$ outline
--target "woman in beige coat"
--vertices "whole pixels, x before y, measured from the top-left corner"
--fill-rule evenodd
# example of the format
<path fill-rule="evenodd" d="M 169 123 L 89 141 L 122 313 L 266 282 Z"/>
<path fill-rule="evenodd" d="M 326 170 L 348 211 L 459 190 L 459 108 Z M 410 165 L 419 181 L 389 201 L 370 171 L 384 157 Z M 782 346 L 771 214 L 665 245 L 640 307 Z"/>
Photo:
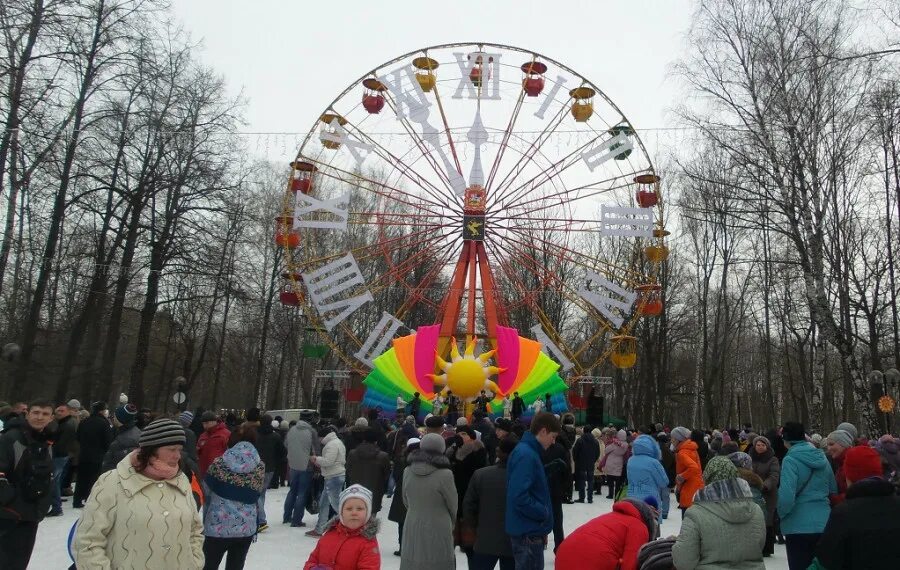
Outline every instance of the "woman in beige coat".
<path fill-rule="evenodd" d="M 77 528 L 74 544 L 76 564 L 79 569 L 133 569 L 164 570 L 168 569 L 199 570 L 204 566 L 202 525 L 187 477 L 177 468 L 185 438 L 183 427 L 173 420 L 159 419 L 149 424 L 141 434 L 138 448 L 119 462 L 116 468 L 101 475 L 92 490 Z"/>

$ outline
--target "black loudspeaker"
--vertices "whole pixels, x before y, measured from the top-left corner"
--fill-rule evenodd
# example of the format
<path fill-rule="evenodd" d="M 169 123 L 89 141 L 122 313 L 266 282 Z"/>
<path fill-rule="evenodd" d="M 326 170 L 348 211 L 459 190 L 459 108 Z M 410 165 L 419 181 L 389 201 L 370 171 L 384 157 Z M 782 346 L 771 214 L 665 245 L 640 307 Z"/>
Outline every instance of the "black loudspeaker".
<path fill-rule="evenodd" d="M 338 417 L 340 394 L 339 390 L 331 389 L 323 389 L 320 395 L 319 413 L 322 418 L 326 418 L 333 419 Z"/>
<path fill-rule="evenodd" d="M 586 413 L 586 423 L 596 427 L 603 427 L 604 396 L 596 396 L 592 394 L 588 397 Z"/>

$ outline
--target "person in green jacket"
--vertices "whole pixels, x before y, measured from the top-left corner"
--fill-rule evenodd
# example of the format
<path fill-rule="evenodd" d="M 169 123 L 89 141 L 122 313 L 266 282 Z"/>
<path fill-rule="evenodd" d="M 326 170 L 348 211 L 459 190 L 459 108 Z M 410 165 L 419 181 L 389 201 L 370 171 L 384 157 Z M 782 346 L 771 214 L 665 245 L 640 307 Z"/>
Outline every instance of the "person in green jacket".
<path fill-rule="evenodd" d="M 672 549 L 672 561 L 677 570 L 765 570 L 762 552 L 765 541 L 765 519 L 762 511 L 754 502 L 750 488 L 746 481 L 738 477 L 738 468 L 725 456 L 717 456 L 710 460 L 703 474 L 705 486 L 696 493 L 692 507 L 686 510 L 680 533 Z"/>

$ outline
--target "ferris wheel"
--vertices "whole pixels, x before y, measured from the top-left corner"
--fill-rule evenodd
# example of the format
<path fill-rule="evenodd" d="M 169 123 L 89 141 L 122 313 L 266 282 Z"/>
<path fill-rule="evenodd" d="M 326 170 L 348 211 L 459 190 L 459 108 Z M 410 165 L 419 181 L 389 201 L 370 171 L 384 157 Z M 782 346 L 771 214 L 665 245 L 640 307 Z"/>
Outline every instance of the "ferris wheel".
<path fill-rule="evenodd" d="M 367 370 L 395 337 L 427 325 L 435 328 L 439 354 L 448 355 L 452 338 L 479 339 L 493 346 L 509 327 L 538 341 L 568 375 L 586 374 L 608 362 L 623 369 L 634 365 L 637 354 L 632 329 L 638 317 L 660 315 L 664 301 L 656 273 L 667 256 L 659 178 L 635 129 L 615 104 L 589 80 L 560 63 L 529 50 L 487 43 L 461 43 L 428 47 L 390 60 L 353 81 L 316 119 L 293 162 L 274 239 L 283 247 L 286 267 L 280 301 L 301 308 L 327 344 L 353 369 Z"/>

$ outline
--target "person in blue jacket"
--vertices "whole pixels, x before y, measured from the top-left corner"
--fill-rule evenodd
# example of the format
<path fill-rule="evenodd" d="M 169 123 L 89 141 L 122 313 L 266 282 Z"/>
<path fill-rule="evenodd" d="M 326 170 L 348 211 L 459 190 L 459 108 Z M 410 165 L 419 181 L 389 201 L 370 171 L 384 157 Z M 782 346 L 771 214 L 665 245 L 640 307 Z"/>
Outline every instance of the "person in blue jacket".
<path fill-rule="evenodd" d="M 661 462 L 661 451 L 655 439 L 648 435 L 639 435 L 632 444 L 632 456 L 627 463 L 627 477 L 628 483 L 627 496 L 643 500 L 647 497 L 654 497 L 657 504 L 661 504 L 663 493 L 668 494 L 668 478 Z"/>
<path fill-rule="evenodd" d="M 777 508 L 781 521 L 781 528 L 785 537 L 789 570 L 805 570 L 813 561 L 816 546 L 824 530 L 831 511 L 829 495 L 837 492 L 836 482 L 824 452 L 806 441 L 803 424 L 797 422 L 787 422 L 784 426 L 783 435 L 788 451 L 782 466 Z"/>
<path fill-rule="evenodd" d="M 561 423 L 554 415 L 547 413 L 537 413 L 531 421 L 530 431 L 526 432 L 510 456 L 507 463 L 507 492 L 505 529 L 511 540 L 516 570 L 542 570 L 544 566 L 543 552 L 545 538 L 553 529 L 553 514 L 549 487 L 541 457 L 544 450 L 554 443 L 561 430 Z"/>

